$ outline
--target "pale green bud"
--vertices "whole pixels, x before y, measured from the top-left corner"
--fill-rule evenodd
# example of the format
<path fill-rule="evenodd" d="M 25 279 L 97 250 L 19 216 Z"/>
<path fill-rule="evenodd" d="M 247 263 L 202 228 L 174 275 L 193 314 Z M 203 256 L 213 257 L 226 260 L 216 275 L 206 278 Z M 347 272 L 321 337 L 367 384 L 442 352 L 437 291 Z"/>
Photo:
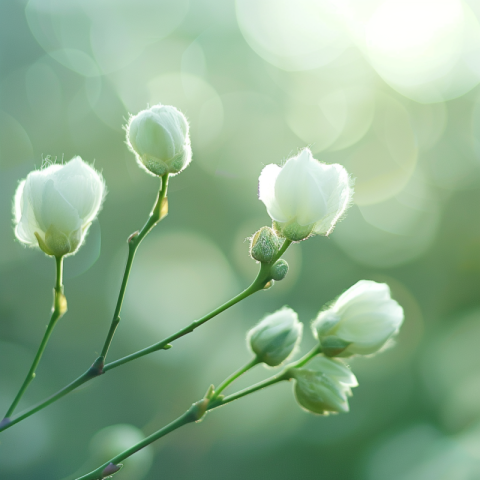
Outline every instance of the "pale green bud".
<path fill-rule="evenodd" d="M 331 413 L 349 412 L 348 397 L 352 395 L 351 388 L 358 386 L 356 378 L 350 370 L 342 361 L 318 355 L 311 360 L 304 366 L 297 369 L 293 368 L 290 372 L 292 376 L 296 381 L 295 388 L 295 396 L 297 401 L 301 407 L 310 412 L 322 415 L 327 415 Z"/>
<path fill-rule="evenodd" d="M 270 271 L 270 275 L 273 280 L 278 281 L 284 279 L 287 273 L 289 268 L 288 264 L 285 260 L 281 259 L 280 259 L 271 267 Z"/>
<path fill-rule="evenodd" d="M 131 117 L 126 128 L 127 144 L 136 157 L 138 164 L 148 172 L 156 176 L 161 176 L 165 174 L 176 174 L 180 172 L 190 163 L 192 155 L 189 134 L 189 125 L 184 115 L 175 107 L 158 104 Z"/>
<path fill-rule="evenodd" d="M 353 193 L 352 182 L 347 172 L 343 166 L 337 164 L 327 165 L 314 159 L 309 149 L 304 149 L 298 155 L 287 160 L 283 167 L 274 164 L 268 165 L 263 169 L 259 179 L 259 198 L 265 205 L 270 216 L 274 223 L 274 227 L 278 234 L 292 241 L 299 241 L 307 238 L 311 235 L 329 235 L 350 204 Z"/>
<path fill-rule="evenodd" d="M 270 227 L 264 226 L 254 234 L 251 240 L 250 251 L 252 258 L 263 263 L 271 263 L 277 255 L 281 245 L 281 241 L 275 233 Z"/>
<path fill-rule="evenodd" d="M 301 340 L 303 324 L 299 322 L 297 314 L 291 309 L 286 306 L 274 313 L 267 316 L 248 332 L 247 342 L 254 353 L 260 361 L 270 366 L 277 366 L 284 362 L 294 351 Z"/>
<path fill-rule="evenodd" d="M 346 357 L 356 354 L 367 355 L 375 353 L 381 349 L 399 330 L 404 318 L 403 308 L 391 297 L 388 285 L 371 281 L 363 280 L 358 282 L 339 297 L 330 308 L 319 313 L 312 325 L 314 334 L 318 339 L 325 355 Z"/>
<path fill-rule="evenodd" d="M 17 189 L 14 200 L 15 232 L 17 238 L 22 242 L 31 246 L 39 246 L 46 254 L 58 257 L 75 253 L 84 240 L 89 227 L 98 214 L 105 195 L 105 186 L 102 176 L 93 168 L 87 164 L 78 156 L 63 165 L 53 164 L 40 170 L 31 172 L 25 180 L 21 182 Z"/>

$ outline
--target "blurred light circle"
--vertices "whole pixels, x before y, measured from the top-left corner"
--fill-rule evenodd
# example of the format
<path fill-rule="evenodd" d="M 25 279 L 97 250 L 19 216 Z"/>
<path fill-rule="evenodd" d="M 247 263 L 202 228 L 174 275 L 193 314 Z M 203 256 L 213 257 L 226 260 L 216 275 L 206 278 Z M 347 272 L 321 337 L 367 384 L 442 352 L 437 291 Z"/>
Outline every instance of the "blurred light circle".
<path fill-rule="evenodd" d="M 350 44 L 350 39 L 344 30 L 335 4 L 325 0 L 298 0 L 294 2 L 286 0 L 236 0 L 236 8 L 237 20 L 241 31 L 251 48 L 265 60 L 280 68 L 287 70 L 305 70 L 315 68 L 329 63 L 339 56 Z"/>
<path fill-rule="evenodd" d="M 99 464 L 103 463 L 139 442 L 143 440 L 145 436 L 141 430 L 134 426 L 129 424 L 117 424 L 102 429 L 95 434 L 90 443 L 90 451 Z M 129 480 L 133 478 L 140 480 L 147 475 L 152 465 L 154 456 L 153 451 L 153 446 L 149 445 L 135 453 L 123 462 L 123 468 L 114 476 L 119 480 Z"/>
<path fill-rule="evenodd" d="M 362 141 L 343 163 L 355 179 L 355 191 L 354 200 L 359 205 L 369 205 L 384 201 L 398 194 L 406 185 L 414 172 L 417 160 L 417 144 L 408 113 L 402 104 L 393 98 L 383 94 L 377 94 L 374 119 L 371 128 Z"/>
<path fill-rule="evenodd" d="M 24 162 L 33 158 L 33 148 L 29 136 L 21 124 L 13 117 L 7 113 L 0 110 L 0 167 L 3 169 L 15 166 L 20 162 Z"/>
<path fill-rule="evenodd" d="M 137 335 L 144 333 L 149 340 L 177 330 L 222 304 L 238 292 L 236 279 L 228 262 L 216 245 L 207 238 L 192 231 L 178 231 L 174 233 L 159 235 L 151 234 L 144 242 L 136 257 L 135 268 L 132 272 L 125 301 L 125 309 L 131 317 L 136 319 L 134 329 L 143 328 Z"/>
<path fill-rule="evenodd" d="M 340 150 L 346 148 L 359 141 L 369 129 L 374 115 L 374 101 L 370 90 L 360 87 L 343 87 L 333 86 L 318 93 L 319 99 L 317 104 L 309 104 L 291 101 L 286 114 L 287 123 L 294 133 L 308 145 L 314 153 L 325 150 Z"/>
<path fill-rule="evenodd" d="M 298 148 L 298 141 L 285 123 L 281 110 L 274 100 L 269 96 L 255 92 L 243 91 L 237 91 L 221 96 L 224 114 L 224 120 L 221 133 L 212 147 L 215 147 L 214 155 L 209 151 L 197 157 L 197 161 L 207 172 L 220 176 L 224 176 L 232 178 L 251 178 L 258 175 L 265 164 L 274 162 L 279 163 L 290 154 L 294 154 L 294 148 Z"/>
<path fill-rule="evenodd" d="M 424 104 L 413 101 L 404 103 L 410 117 L 412 127 L 417 144 L 420 150 L 428 150 L 437 144 L 442 137 L 447 123 L 447 109 L 444 102 Z"/>
<path fill-rule="evenodd" d="M 42 59 L 32 64 L 28 69 L 25 75 L 25 80 L 27 97 L 34 114 L 43 121 L 56 118 L 61 114 L 62 100 L 62 92 L 59 78 L 52 68 Z"/>
<path fill-rule="evenodd" d="M 376 267 L 390 267 L 403 264 L 417 258 L 427 251 L 434 240 L 439 227 L 440 211 L 438 201 L 427 188 L 425 184 L 417 179 L 413 179 L 405 189 L 394 197 L 380 203 L 366 206 L 352 207 L 348 212 L 345 219 L 335 227 L 332 237 L 339 246 L 354 260 L 361 264 Z"/>
<path fill-rule="evenodd" d="M 451 99 L 462 95 L 476 85 L 479 81 L 480 67 L 476 71 L 468 65 L 474 64 L 480 54 L 480 27 L 476 18 L 470 8 L 459 0 L 386 0 L 380 4 L 365 26 L 364 48 L 372 65 L 384 80 L 402 94 L 417 101 L 425 103 L 436 102 Z"/>
<path fill-rule="evenodd" d="M 62 0 L 30 0 L 25 9 L 28 24 L 33 35 L 44 50 L 64 66 L 84 76 L 89 77 L 113 72 L 127 66 L 141 54 L 146 47 L 170 34 L 181 22 L 188 11 L 188 0 L 179 0 L 175 2 L 164 0 L 138 0 L 134 2 L 127 0 L 106 0 L 99 2 L 92 0 L 73 0 L 66 2 Z"/>
<path fill-rule="evenodd" d="M 103 73 L 110 73 L 128 65 L 140 55 L 147 46 L 168 36 L 183 20 L 188 12 L 189 6 L 189 0 L 175 0 L 174 2 L 167 0 L 104 0 L 100 2 L 90 2 L 87 9 L 92 23 L 90 34 L 91 47 L 95 58 Z"/>
<path fill-rule="evenodd" d="M 480 393 L 480 357 L 478 353 L 478 338 L 480 338 L 480 310 L 477 309 L 466 313 L 456 315 L 437 335 L 425 350 L 422 363 L 422 367 L 424 382 L 429 389 L 432 398 L 439 404 L 443 422 L 447 427 L 457 430 L 471 424 L 471 422 L 480 420 L 480 404 L 478 400 Z"/>

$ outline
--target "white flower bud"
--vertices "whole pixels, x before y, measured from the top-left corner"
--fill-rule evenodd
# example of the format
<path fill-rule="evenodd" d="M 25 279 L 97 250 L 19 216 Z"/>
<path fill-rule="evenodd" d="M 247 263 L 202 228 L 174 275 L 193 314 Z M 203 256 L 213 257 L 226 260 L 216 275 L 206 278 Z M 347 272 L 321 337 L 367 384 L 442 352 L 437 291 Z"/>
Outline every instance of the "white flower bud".
<path fill-rule="evenodd" d="M 252 258 L 263 263 L 271 263 L 279 251 L 281 245 L 281 241 L 276 234 L 271 228 L 264 226 L 254 234 L 251 240 L 250 251 Z"/>
<path fill-rule="evenodd" d="M 288 239 L 294 241 L 300 241 L 313 234 L 328 235 L 332 230 L 349 205 L 353 194 L 352 182 L 347 172 L 343 166 L 337 164 L 327 165 L 314 159 L 310 150 L 306 148 L 298 155 L 289 159 L 282 168 L 274 164 L 267 165 L 263 170 L 259 179 L 259 198 L 264 203 L 278 233 Z"/>
<path fill-rule="evenodd" d="M 404 319 L 404 313 L 402 308 L 390 295 L 390 290 L 387 284 L 372 281 L 362 280 L 351 287 L 338 298 L 330 308 L 319 313 L 312 325 L 314 333 L 318 339 L 325 354 L 329 356 L 350 356 L 356 354 L 366 355 L 375 353 L 393 336 L 397 333 Z"/>
<path fill-rule="evenodd" d="M 78 156 L 64 165 L 53 164 L 38 171 L 33 171 L 18 186 L 14 200 L 15 234 L 20 241 L 31 246 L 39 246 L 45 253 L 58 257 L 74 253 L 82 243 L 90 225 L 99 212 L 105 193 L 105 186 L 102 176 L 93 168 L 87 164 Z"/>
<path fill-rule="evenodd" d="M 349 411 L 348 397 L 352 395 L 351 388 L 359 386 L 355 376 L 346 365 L 339 360 L 327 358 L 318 354 L 304 366 L 300 368 L 291 370 L 292 377 L 296 379 L 295 392 L 295 396 L 298 403 L 306 410 L 315 413 L 323 415 L 327 415 L 331 412 L 337 413 Z"/>
<path fill-rule="evenodd" d="M 288 358 L 294 351 L 301 339 L 302 334 L 303 324 L 298 321 L 298 317 L 295 311 L 286 306 L 274 313 L 267 316 L 248 332 L 247 342 L 253 352 L 260 361 L 270 366 L 278 366 Z"/>
<path fill-rule="evenodd" d="M 174 107 L 158 104 L 131 117 L 126 128 L 127 145 L 135 155 L 140 166 L 153 175 L 161 176 L 167 173 L 176 174 L 180 172 L 190 163 L 192 155 L 189 134 L 189 125 L 184 115 Z"/>

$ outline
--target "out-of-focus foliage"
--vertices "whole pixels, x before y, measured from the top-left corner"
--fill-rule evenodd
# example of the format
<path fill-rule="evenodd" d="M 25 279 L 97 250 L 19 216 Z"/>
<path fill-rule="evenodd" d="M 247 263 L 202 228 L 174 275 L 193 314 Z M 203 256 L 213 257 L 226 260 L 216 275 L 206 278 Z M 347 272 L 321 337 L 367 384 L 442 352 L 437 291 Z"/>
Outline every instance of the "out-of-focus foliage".
<path fill-rule="evenodd" d="M 110 322 L 126 254 L 126 237 L 143 225 L 156 194 L 157 181 L 140 170 L 125 144 L 123 126 L 130 115 L 158 102 L 174 105 L 184 112 L 191 123 L 192 165 L 170 183 L 169 216 L 143 243 L 135 261 L 121 323 L 111 351 L 112 360 L 165 337 L 239 292 L 254 276 L 256 265 L 248 256 L 248 237 L 270 220 L 257 195 L 257 178 L 264 165 L 285 160 L 307 145 L 321 161 L 343 164 L 356 179 L 354 205 L 329 238 L 316 237 L 290 248 L 286 256 L 291 268 L 285 280 L 242 303 L 163 351 L 113 371 L 0 435 L 0 478 L 9 480 L 66 479 L 74 472 L 83 473 L 111 449 L 120 449 L 167 423 L 249 358 L 244 341 L 245 332 L 267 313 L 289 304 L 307 325 L 322 306 L 363 277 L 390 284 L 395 299 L 405 308 L 406 319 L 395 347 L 374 358 L 350 361 L 360 384 L 349 401 L 351 413 L 323 418 L 312 416 L 298 409 L 289 385 L 279 385 L 209 414 L 201 425 L 188 427 L 154 444 L 141 463 L 132 458 L 127 478 L 152 480 L 160 478 L 252 480 L 304 478 L 378 480 L 472 480 L 479 477 L 480 361 L 478 350 L 480 335 L 480 96 L 480 2 L 476 0 L 377 0 L 359 1 L 295 0 L 12 0 L 0 2 L 0 410 L 5 411 L 29 366 L 48 319 L 54 279 L 54 263 L 40 252 L 24 248 L 14 240 L 10 207 L 18 181 L 49 154 L 59 161 L 79 155 L 102 172 L 110 193 L 79 254 L 65 261 L 65 289 L 70 310 L 57 327 L 21 409 L 41 400 L 83 372 L 98 354 Z M 239 381 L 239 388 L 263 377 L 260 368 Z M 313 345 L 313 337 L 304 336 L 303 350 Z"/>

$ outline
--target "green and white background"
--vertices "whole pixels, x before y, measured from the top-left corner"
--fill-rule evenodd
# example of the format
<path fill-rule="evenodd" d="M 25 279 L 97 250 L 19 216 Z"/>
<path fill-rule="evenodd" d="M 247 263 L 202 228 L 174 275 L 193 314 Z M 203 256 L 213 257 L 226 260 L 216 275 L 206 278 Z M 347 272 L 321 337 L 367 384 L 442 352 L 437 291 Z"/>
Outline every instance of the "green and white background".
<path fill-rule="evenodd" d="M 308 144 L 318 160 L 343 164 L 356 179 L 355 204 L 329 238 L 317 237 L 290 248 L 286 255 L 291 268 L 286 279 L 267 292 L 258 293 L 176 343 L 169 352 L 159 352 L 111 372 L 0 435 L 0 478 L 8 480 L 66 479 L 85 472 L 175 418 L 207 390 L 249 359 L 244 333 L 265 314 L 288 304 L 305 324 L 304 351 L 314 344 L 308 326 L 322 306 L 361 278 L 387 282 L 407 315 L 396 346 L 375 358 L 351 360 L 360 384 L 350 401 L 351 413 L 322 418 L 305 413 L 295 403 L 290 385 L 281 384 L 209 414 L 200 425 L 188 425 L 132 458 L 115 479 L 239 479 L 472 480 L 480 479 L 480 86 L 480 1 L 447 0 L 95 0 L 3 0 L 0 7 L 0 409 L 6 410 L 31 362 L 50 314 L 55 263 L 41 252 L 26 249 L 14 239 L 11 216 L 12 197 L 19 181 L 48 155 L 60 161 L 79 155 L 103 173 L 109 192 L 103 209 L 79 254 L 65 260 L 65 289 L 70 309 L 56 329 L 32 384 L 19 409 L 41 400 L 81 374 L 98 355 L 112 315 L 126 254 L 126 237 L 143 225 L 157 191 L 157 181 L 139 169 L 125 144 L 123 127 L 129 115 L 157 102 L 178 106 L 190 120 L 193 155 L 192 165 L 169 184 L 169 216 L 147 238 L 137 254 L 118 331 L 110 354 L 112 360 L 157 341 L 211 310 L 249 284 L 256 272 L 245 239 L 270 220 L 257 195 L 257 178 L 264 164 L 281 162 Z M 264 377 L 260 367 L 238 383 L 242 387 Z"/>

